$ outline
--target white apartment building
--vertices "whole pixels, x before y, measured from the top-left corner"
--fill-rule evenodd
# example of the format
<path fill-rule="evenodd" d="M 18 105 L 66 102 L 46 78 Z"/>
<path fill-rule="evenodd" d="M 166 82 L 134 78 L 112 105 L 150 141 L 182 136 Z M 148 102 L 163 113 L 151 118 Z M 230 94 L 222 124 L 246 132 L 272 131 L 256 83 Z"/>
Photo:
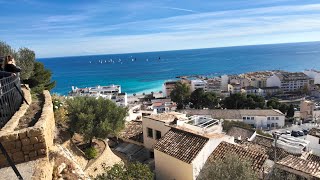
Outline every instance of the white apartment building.
<path fill-rule="evenodd" d="M 197 89 L 204 89 L 202 90 L 206 91 L 206 81 L 197 79 L 195 80 L 191 80 L 191 90 L 192 92 L 196 90 Z"/>
<path fill-rule="evenodd" d="M 293 73 L 289 72 L 277 72 L 272 76 L 267 79 L 267 87 L 280 87 L 280 89 L 284 92 L 297 91 L 302 89 L 305 87 L 309 87 L 310 82 L 310 78 L 306 75 L 303 73 L 297 72 Z"/>
<path fill-rule="evenodd" d="M 127 97 L 127 93 L 122 93 L 121 90 L 121 86 L 119 85 L 111 85 L 109 86 L 100 86 L 83 88 L 79 88 L 72 86 L 72 91 L 68 94 L 71 96 L 80 96 L 97 97 L 95 98 L 101 97 L 107 99 L 109 99 L 115 103 L 119 106 L 123 106 L 124 107 L 128 105 Z"/>
<path fill-rule="evenodd" d="M 206 80 L 206 91 L 210 92 L 214 92 L 218 94 L 222 93 L 221 92 L 222 87 L 222 83 L 221 78 L 214 78 Z"/>
<path fill-rule="evenodd" d="M 249 94 L 262 96 L 263 94 L 263 90 L 259 88 L 251 86 L 249 86 L 245 88 L 246 95 L 247 94 Z"/>

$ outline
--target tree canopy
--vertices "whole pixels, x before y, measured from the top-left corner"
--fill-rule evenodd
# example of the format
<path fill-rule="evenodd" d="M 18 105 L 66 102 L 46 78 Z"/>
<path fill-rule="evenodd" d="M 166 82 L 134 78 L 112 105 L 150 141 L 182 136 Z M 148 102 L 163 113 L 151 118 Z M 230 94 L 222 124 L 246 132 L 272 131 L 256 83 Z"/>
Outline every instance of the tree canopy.
<path fill-rule="evenodd" d="M 139 163 L 140 162 L 136 162 L 134 163 L 130 163 L 127 165 L 120 164 L 116 164 L 110 168 L 107 168 L 105 172 L 105 173 L 102 174 L 97 176 L 95 179 L 98 180 L 106 180 L 104 179 L 113 180 L 153 180 L 153 176 L 154 176 L 150 169 L 147 165 Z"/>
<path fill-rule="evenodd" d="M 288 107 L 287 113 L 287 117 L 291 118 L 294 117 L 294 108 L 293 104 L 289 104 L 291 105 Z"/>
<path fill-rule="evenodd" d="M 0 41 L 0 56 L 3 56 L 12 55 L 16 61 L 17 65 L 21 68 L 20 77 L 20 78 L 24 83 L 28 83 L 33 92 L 34 92 L 38 93 L 43 91 L 44 90 L 51 90 L 54 86 L 55 88 L 55 82 L 51 80 L 51 74 L 50 70 L 46 69 L 42 63 L 35 60 L 35 52 L 27 48 L 21 48 L 17 51 L 12 48 L 11 47 L 11 46 L 5 43 Z"/>
<path fill-rule="evenodd" d="M 231 94 L 230 96 L 225 98 L 222 102 L 222 107 L 229 109 L 254 109 L 259 108 L 263 109 L 265 105 L 265 100 L 262 96 L 252 95 L 247 95 L 239 93 L 235 93 L 237 94 Z"/>
<path fill-rule="evenodd" d="M 172 100 L 173 101 L 177 103 L 177 107 L 178 109 L 182 109 L 189 103 L 190 97 L 190 90 L 189 86 L 185 83 L 179 82 L 177 82 L 174 89 L 171 92 L 170 96 Z"/>
<path fill-rule="evenodd" d="M 254 180 L 258 179 L 258 177 L 254 170 L 252 168 L 250 161 L 245 160 L 241 159 L 236 155 L 232 154 L 228 154 L 222 159 L 218 159 L 213 162 L 207 162 L 203 168 L 202 169 L 198 177 L 196 178 L 199 180 L 204 180 L 208 179 L 215 180 L 247 180 Z"/>
<path fill-rule="evenodd" d="M 200 109 L 206 108 L 213 109 L 218 105 L 218 99 L 215 93 L 213 92 L 204 92 L 204 90 L 202 89 L 196 89 L 196 90 L 192 92 L 190 97 L 190 101 L 192 104 L 193 108 Z"/>
<path fill-rule="evenodd" d="M 75 97 L 75 98 L 67 100 L 67 108 L 69 120 L 70 129 L 72 133 L 78 133 L 82 135 L 87 142 L 88 140 L 91 144 L 93 138 L 105 138 L 111 134 L 117 136 L 120 131 L 124 128 L 125 124 L 125 118 L 127 114 L 127 109 L 125 108 L 119 107 L 114 103 L 108 99 L 88 97 Z"/>
<path fill-rule="evenodd" d="M 55 87 L 56 82 L 55 81 L 51 81 L 51 71 L 45 68 L 43 64 L 39 62 L 35 62 L 34 66 L 34 70 L 31 77 L 27 80 L 26 81 L 32 89 L 35 92 L 39 93 L 43 91 L 44 90 L 50 90 Z"/>

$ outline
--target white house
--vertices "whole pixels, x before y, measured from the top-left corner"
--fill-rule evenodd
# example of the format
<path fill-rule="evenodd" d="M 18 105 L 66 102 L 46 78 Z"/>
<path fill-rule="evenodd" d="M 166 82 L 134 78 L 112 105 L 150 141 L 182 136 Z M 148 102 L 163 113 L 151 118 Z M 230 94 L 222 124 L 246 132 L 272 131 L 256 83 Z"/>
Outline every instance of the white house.
<path fill-rule="evenodd" d="M 311 150 L 313 154 L 320 156 L 320 129 L 318 129 L 314 128 L 310 130 L 308 135 L 307 136 L 306 140 L 310 142 L 309 145 L 309 150 Z"/>
<path fill-rule="evenodd" d="M 285 123 L 285 115 L 281 112 L 279 110 L 271 109 L 251 110 L 247 109 L 243 110 L 230 109 L 226 109 L 202 110 L 197 110 L 192 109 L 188 110 L 185 110 L 181 112 L 188 114 L 186 115 L 208 115 L 212 117 L 212 118 L 219 119 L 237 121 L 241 121 L 250 125 L 253 127 L 260 128 L 281 127 L 283 127 Z"/>
<path fill-rule="evenodd" d="M 218 133 L 209 135 L 200 135 L 186 129 L 173 128 L 167 133 L 155 144 L 154 149 L 156 179 L 159 180 L 175 179 L 176 180 L 195 180 L 199 174 L 202 168 L 206 162 L 208 158 L 215 148 L 223 141 L 233 143 L 233 137 Z"/>
<path fill-rule="evenodd" d="M 204 80 L 200 80 L 198 79 L 196 80 L 191 80 L 191 90 L 192 92 L 196 90 L 197 89 L 201 89 L 206 90 L 206 82 Z"/>
<path fill-rule="evenodd" d="M 185 115 L 180 113 L 175 112 L 171 112 L 169 113 L 158 114 L 154 114 L 142 118 L 143 133 L 144 145 L 150 152 L 151 158 L 153 155 L 153 147 L 156 142 L 166 133 L 171 129 L 170 124 L 174 121 L 178 119 L 184 118 L 186 119 Z"/>

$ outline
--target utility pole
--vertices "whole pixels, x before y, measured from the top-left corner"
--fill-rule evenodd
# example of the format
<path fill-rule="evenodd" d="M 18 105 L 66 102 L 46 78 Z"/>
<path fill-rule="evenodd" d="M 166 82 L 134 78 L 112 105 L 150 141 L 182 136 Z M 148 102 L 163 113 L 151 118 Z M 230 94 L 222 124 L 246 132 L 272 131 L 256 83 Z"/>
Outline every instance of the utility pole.
<path fill-rule="evenodd" d="M 279 134 L 274 132 L 273 135 L 274 140 L 275 138 L 275 142 L 274 155 L 275 153 L 274 157 L 274 161 L 276 164 L 277 159 L 277 155 L 276 157 L 277 153 L 276 155 L 277 147 L 277 141 L 280 135 Z"/>

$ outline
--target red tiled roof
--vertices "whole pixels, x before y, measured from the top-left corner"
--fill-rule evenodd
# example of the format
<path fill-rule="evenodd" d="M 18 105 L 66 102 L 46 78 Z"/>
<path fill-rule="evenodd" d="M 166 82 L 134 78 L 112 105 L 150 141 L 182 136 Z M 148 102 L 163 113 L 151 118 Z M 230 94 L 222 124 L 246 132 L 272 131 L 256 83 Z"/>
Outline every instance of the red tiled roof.
<path fill-rule="evenodd" d="M 272 143 L 274 140 L 272 138 L 264 136 L 257 134 L 253 141 L 252 142 L 256 144 L 258 144 L 262 146 L 268 147 L 272 147 Z"/>
<path fill-rule="evenodd" d="M 320 163 L 320 156 L 315 155 L 313 154 L 309 154 L 307 158 L 307 160 L 308 160 Z"/>
<path fill-rule="evenodd" d="M 283 165 L 285 167 L 288 169 L 294 170 L 293 172 L 291 171 L 289 172 L 294 173 L 294 171 L 298 171 L 310 176 L 318 178 L 320 178 L 320 164 L 317 162 L 312 161 L 303 159 L 290 155 L 286 157 L 277 162 L 277 164 L 281 170 Z M 286 170 L 285 168 L 284 170 Z"/>
<path fill-rule="evenodd" d="M 154 149 L 155 149 L 173 157 L 178 159 L 187 163 L 191 163 L 193 160 L 195 158 L 205 145 L 208 142 L 209 138 L 198 135 L 188 132 L 173 128 L 170 130 L 155 144 Z"/>
<path fill-rule="evenodd" d="M 252 168 L 255 170 L 260 170 L 267 159 L 268 156 L 267 155 L 260 152 L 249 149 L 246 149 L 238 145 L 229 143 L 222 141 L 212 153 L 209 157 L 207 161 L 209 162 L 213 162 L 217 159 L 219 159 L 223 158 L 227 155 L 232 154 L 239 156 L 239 159 L 246 160 L 250 161 L 252 164 Z"/>
<path fill-rule="evenodd" d="M 125 127 L 120 133 L 120 138 L 128 139 L 142 143 L 143 143 L 143 134 L 142 121 L 131 121 L 127 123 L 126 123 Z"/>
<path fill-rule="evenodd" d="M 254 130 L 250 130 L 239 127 L 233 126 L 227 133 L 227 135 L 232 136 L 236 139 L 239 139 L 237 138 L 241 137 L 241 141 L 247 141 L 247 139 L 251 137 L 254 133 L 255 132 Z"/>
<path fill-rule="evenodd" d="M 320 138 L 320 129 L 314 128 L 313 128 L 309 131 L 309 135 L 310 135 Z"/>

